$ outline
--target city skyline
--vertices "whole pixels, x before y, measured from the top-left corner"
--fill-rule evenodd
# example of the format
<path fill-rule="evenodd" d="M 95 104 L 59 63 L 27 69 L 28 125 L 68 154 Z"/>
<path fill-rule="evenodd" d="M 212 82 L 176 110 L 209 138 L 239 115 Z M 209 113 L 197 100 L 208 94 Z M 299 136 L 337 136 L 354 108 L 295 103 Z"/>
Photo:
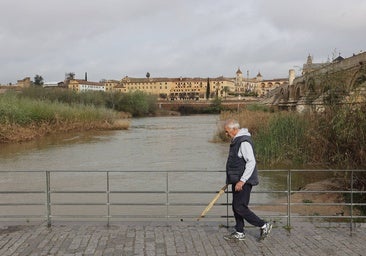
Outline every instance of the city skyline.
<path fill-rule="evenodd" d="M 310 1 L 295 3 L 289 0 L 274 1 L 266 0 L 250 0 L 245 2 L 238 0 L 213 2 L 208 0 L 196 1 L 157 0 L 153 1 L 142 0 L 136 1 L 99 0 L 61 1 L 33 0 L 5 0 L 0 3 L 2 14 L 0 18 L 0 69 L 0 84 L 16 83 L 19 79 L 41 75 L 46 82 L 63 80 L 65 73 L 72 72 L 76 74 L 76 78 L 82 79 L 87 71 L 89 81 L 99 81 L 103 79 L 112 79 L 119 80 L 126 76 L 135 77 L 144 77 L 148 71 L 152 77 L 233 77 L 237 68 L 241 69 L 244 76 L 255 77 L 259 71 L 265 79 L 283 78 L 288 76 L 288 70 L 294 68 L 299 75 L 308 55 L 313 55 L 313 62 L 324 62 L 340 55 L 346 58 L 364 50 L 366 35 L 363 31 L 366 26 L 366 20 L 362 17 L 366 10 L 366 3 L 361 0 L 351 0 L 346 2 L 338 0 Z"/>

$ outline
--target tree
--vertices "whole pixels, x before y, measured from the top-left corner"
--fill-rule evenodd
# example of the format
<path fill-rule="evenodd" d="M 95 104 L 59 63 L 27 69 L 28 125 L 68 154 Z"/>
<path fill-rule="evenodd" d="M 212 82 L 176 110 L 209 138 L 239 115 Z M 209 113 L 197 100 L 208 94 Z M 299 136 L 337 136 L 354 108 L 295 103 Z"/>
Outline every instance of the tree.
<path fill-rule="evenodd" d="M 230 91 L 230 88 L 227 86 L 226 85 L 223 89 L 223 91 L 225 99 L 226 99 L 227 96 Z"/>
<path fill-rule="evenodd" d="M 44 84 L 43 79 L 43 77 L 39 75 L 35 75 L 34 80 L 34 85 L 41 86 Z"/>
<path fill-rule="evenodd" d="M 67 73 L 65 73 L 65 84 L 67 87 L 72 79 L 73 81 L 75 77 L 75 73 L 71 72 Z"/>
<path fill-rule="evenodd" d="M 148 78 L 150 78 L 150 73 L 148 71 L 146 74 L 146 78 L 150 79 Z"/>
<path fill-rule="evenodd" d="M 73 80 L 75 76 L 75 73 L 71 72 L 67 73 L 65 75 L 65 80 Z"/>
<path fill-rule="evenodd" d="M 206 93 L 206 99 L 209 99 L 210 97 L 210 85 L 209 78 L 207 78 L 207 82 Z"/>

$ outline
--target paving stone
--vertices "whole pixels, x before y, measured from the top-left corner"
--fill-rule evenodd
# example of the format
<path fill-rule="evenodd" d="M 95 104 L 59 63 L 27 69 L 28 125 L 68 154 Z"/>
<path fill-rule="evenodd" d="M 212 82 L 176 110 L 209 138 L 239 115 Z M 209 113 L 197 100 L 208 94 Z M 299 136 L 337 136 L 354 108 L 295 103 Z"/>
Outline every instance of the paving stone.
<path fill-rule="evenodd" d="M 269 237 L 262 241 L 258 241 L 259 235 L 259 230 L 249 226 L 246 231 L 246 241 L 225 241 L 222 236 L 232 231 L 215 222 L 207 222 L 198 224 L 194 222 L 175 223 L 157 222 L 118 222 L 109 227 L 96 223 L 80 223 L 54 224 L 51 228 L 47 228 L 44 224 L 7 227 L 0 229 L 0 255 L 4 256 L 29 255 L 94 255 L 154 256 L 165 255 L 174 255 L 178 256 L 185 255 L 216 255 L 220 256 L 251 255 L 304 255 L 308 256 L 337 255 L 364 255 L 366 250 L 366 226 L 358 224 L 351 231 L 349 224 L 315 223 L 293 223 L 290 231 L 280 226 L 274 227 Z"/>

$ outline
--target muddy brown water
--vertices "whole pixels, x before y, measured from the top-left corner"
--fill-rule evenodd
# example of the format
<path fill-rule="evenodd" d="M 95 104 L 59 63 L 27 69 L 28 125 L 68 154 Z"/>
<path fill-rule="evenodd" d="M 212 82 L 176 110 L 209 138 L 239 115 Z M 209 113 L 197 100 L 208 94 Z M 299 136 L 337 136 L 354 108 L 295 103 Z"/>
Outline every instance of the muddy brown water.
<path fill-rule="evenodd" d="M 130 129 L 119 131 L 72 133 L 50 136 L 30 142 L 0 146 L 0 185 L 2 191 L 22 189 L 29 191 L 45 191 L 45 174 L 37 171 L 57 171 L 51 174 L 51 186 L 54 191 L 94 190 L 106 191 L 106 173 L 88 173 L 88 171 L 110 171 L 110 191 L 117 191 L 200 191 L 216 191 L 225 183 L 225 173 L 215 171 L 224 171 L 228 148 L 228 143 L 217 143 L 211 142 L 220 124 L 218 115 L 195 115 L 191 116 L 157 117 L 137 118 L 132 119 Z M 110 200 L 115 203 L 167 203 L 167 197 L 164 193 L 146 194 L 115 193 L 111 195 Z M 286 190 L 286 172 L 260 172 L 261 184 L 254 189 L 258 191 L 275 190 Z M 61 193 L 52 195 L 52 203 L 72 202 L 104 203 L 106 199 L 105 193 L 95 194 L 80 194 Z M 60 206 L 53 206 L 53 214 L 82 214 L 92 212 L 98 215 L 106 215 L 106 206 Z M 142 212 L 146 215 L 153 214 L 166 214 L 166 207 L 153 207 L 116 205 L 112 207 L 112 213 L 133 215 L 137 212 Z M 168 203 L 177 204 L 186 202 L 195 203 L 208 203 L 213 195 L 209 194 L 170 194 Z M 15 202 L 36 202 L 43 204 L 45 199 L 44 194 L 0 194 L 0 203 Z M 1 206 L 3 214 L 17 214 L 26 211 L 31 214 L 43 214 L 45 210 L 42 205 L 38 207 L 20 206 Z M 169 215 L 200 213 L 203 206 L 178 206 L 170 209 Z M 252 203 L 272 202 L 284 194 L 273 194 L 259 193 L 252 196 Z M 294 179 L 298 187 L 307 180 L 300 176 Z M 218 214 L 226 213 L 225 209 L 216 206 Z M 222 197 L 219 202 L 225 203 L 227 197 Z M 120 173 L 116 171 L 130 171 L 127 173 Z M 68 173 L 58 173 L 62 170 Z M 310 178 L 315 179 L 313 174 Z"/>

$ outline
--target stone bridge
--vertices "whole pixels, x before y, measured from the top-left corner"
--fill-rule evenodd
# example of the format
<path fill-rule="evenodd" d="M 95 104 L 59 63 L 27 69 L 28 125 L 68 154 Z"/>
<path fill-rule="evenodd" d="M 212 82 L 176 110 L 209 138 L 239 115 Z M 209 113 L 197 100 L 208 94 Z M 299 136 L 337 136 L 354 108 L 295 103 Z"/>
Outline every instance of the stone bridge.
<path fill-rule="evenodd" d="M 340 56 L 331 62 L 320 64 L 313 64 L 309 58 L 307 64 L 304 64 L 302 76 L 293 79 L 289 78 L 289 84 L 279 87 L 272 91 L 263 102 L 264 103 L 281 109 L 294 110 L 301 112 L 310 110 L 313 111 L 322 111 L 327 104 L 343 104 L 366 103 L 366 51 L 345 59 Z"/>

